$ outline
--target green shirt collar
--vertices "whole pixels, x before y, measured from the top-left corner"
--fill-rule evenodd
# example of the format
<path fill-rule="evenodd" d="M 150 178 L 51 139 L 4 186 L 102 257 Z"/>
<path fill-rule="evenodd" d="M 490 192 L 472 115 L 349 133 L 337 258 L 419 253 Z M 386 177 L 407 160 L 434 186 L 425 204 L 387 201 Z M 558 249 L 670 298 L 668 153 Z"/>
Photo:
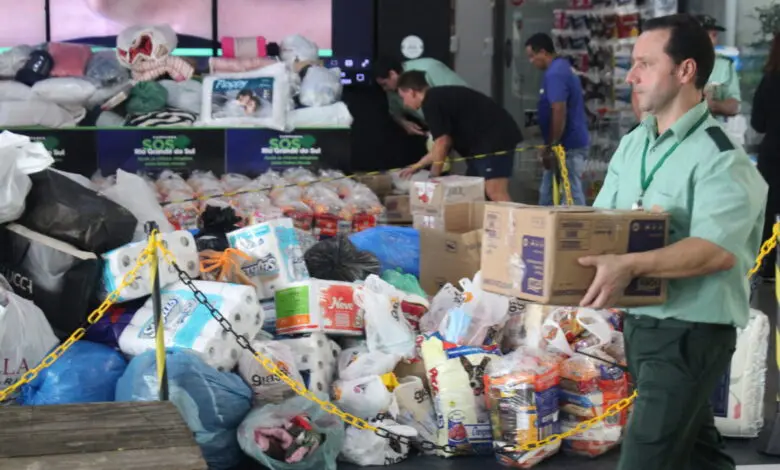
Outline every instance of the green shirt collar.
<path fill-rule="evenodd" d="M 708 106 L 706 101 L 703 101 L 692 108 L 674 123 L 664 134 L 673 134 L 678 141 L 682 141 L 691 128 L 699 121 L 704 114 L 708 112 Z M 657 136 L 657 121 L 655 116 L 649 115 L 642 122 L 643 127 L 648 131 L 649 135 L 653 137 Z"/>

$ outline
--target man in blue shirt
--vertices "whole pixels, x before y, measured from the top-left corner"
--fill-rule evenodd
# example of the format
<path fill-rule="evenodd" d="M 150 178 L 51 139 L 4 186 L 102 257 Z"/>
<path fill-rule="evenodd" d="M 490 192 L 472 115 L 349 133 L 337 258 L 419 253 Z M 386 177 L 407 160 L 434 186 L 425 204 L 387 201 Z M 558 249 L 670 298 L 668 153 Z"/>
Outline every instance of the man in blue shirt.
<path fill-rule="evenodd" d="M 589 149 L 589 137 L 583 92 L 580 80 L 573 72 L 570 62 L 565 58 L 557 56 L 552 38 L 542 32 L 530 37 L 526 43 L 526 51 L 532 66 L 544 71 L 538 106 L 538 119 L 545 142 L 551 146 L 561 144 L 566 150 L 566 162 L 573 199 L 576 205 L 585 205 L 585 198 L 581 179 Z M 545 169 L 540 189 L 540 205 L 553 205 L 552 180 L 555 166 L 553 153 L 548 148 L 541 157 Z"/>

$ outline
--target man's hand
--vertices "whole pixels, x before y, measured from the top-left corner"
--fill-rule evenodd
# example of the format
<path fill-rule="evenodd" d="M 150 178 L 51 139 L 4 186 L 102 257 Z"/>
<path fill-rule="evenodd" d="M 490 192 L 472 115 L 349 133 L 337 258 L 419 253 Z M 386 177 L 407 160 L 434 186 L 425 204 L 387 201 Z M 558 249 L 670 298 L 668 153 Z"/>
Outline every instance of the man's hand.
<path fill-rule="evenodd" d="M 538 160 L 546 170 L 550 170 L 554 168 L 555 157 L 554 153 L 550 147 L 545 147 L 538 150 L 537 157 Z"/>
<path fill-rule="evenodd" d="M 426 132 L 417 124 L 409 120 L 403 119 L 399 119 L 399 123 L 401 126 L 408 134 L 413 135 L 425 136 Z"/>
<path fill-rule="evenodd" d="M 582 257 L 578 261 L 581 266 L 596 267 L 596 275 L 590 287 L 580 303 L 581 307 L 600 309 L 613 307 L 626 288 L 635 277 L 632 265 L 628 262 L 629 258 L 623 255 L 602 255 Z"/>
<path fill-rule="evenodd" d="M 417 164 L 404 168 L 399 174 L 402 179 L 408 179 L 412 177 L 418 170 L 419 172 L 419 168 Z"/>

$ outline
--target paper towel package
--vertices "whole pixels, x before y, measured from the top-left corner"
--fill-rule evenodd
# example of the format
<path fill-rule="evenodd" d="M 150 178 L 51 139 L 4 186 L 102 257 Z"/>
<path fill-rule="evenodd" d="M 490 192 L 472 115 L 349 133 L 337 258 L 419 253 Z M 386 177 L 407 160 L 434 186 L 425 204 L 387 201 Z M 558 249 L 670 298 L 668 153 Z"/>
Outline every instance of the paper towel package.
<path fill-rule="evenodd" d="M 355 303 L 354 296 L 356 288 L 354 284 L 343 282 L 312 279 L 305 281 L 299 282 L 277 291 L 276 296 L 277 333 L 283 335 L 317 332 L 323 332 L 333 335 L 344 335 L 359 336 L 364 333 L 363 310 Z"/>
<path fill-rule="evenodd" d="M 314 333 L 309 336 L 297 338 L 280 340 L 280 342 L 287 345 L 292 351 L 295 358 L 295 366 L 303 378 L 305 384 L 309 390 L 320 393 L 330 393 L 331 387 L 336 377 L 337 371 L 337 359 L 341 351 L 340 347 L 333 341 L 328 339 L 323 333 Z"/>
<path fill-rule="evenodd" d="M 308 279 L 309 274 L 304 261 L 300 243 L 291 219 L 287 218 L 270 220 L 261 224 L 249 226 L 227 234 L 228 241 L 231 247 L 246 253 L 251 259 L 243 264 L 242 269 L 247 276 L 254 282 L 257 289 L 257 294 L 260 299 L 266 299 L 273 298 L 276 291 L 296 282 Z"/>
<path fill-rule="evenodd" d="M 192 291 L 184 283 L 178 282 L 161 290 L 165 340 L 166 347 L 175 347 L 189 349 L 200 355 L 204 362 L 222 371 L 231 370 L 236 366 L 241 349 L 232 335 L 226 332 L 208 310 L 196 300 Z M 194 281 L 196 287 L 204 293 L 210 304 L 229 320 L 236 332 L 250 340 L 262 330 L 263 313 L 254 288 L 250 286 L 207 281 Z M 134 356 L 155 348 L 155 331 L 152 300 L 150 299 L 135 315 L 120 337 L 119 346 L 123 353 Z"/>
<path fill-rule="evenodd" d="M 766 315 L 757 310 L 751 309 L 749 322 L 746 328 L 738 330 L 737 346 L 728 371 L 717 388 L 711 400 L 715 417 L 715 425 L 723 436 L 738 438 L 756 438 L 764 425 L 764 398 L 767 367 L 766 363 L 770 336 L 770 323 Z"/>
<path fill-rule="evenodd" d="M 103 262 L 102 287 L 105 294 L 115 291 L 124 276 L 135 267 L 136 262 L 147 245 L 147 241 L 142 241 L 128 244 L 108 252 L 102 255 Z M 197 278 L 200 273 L 199 260 L 197 248 L 193 235 L 187 231 L 178 231 L 169 233 L 161 234 L 163 243 L 173 255 L 178 266 L 193 278 Z M 150 265 L 148 264 L 139 270 L 138 275 L 133 283 L 121 291 L 118 301 L 123 302 L 138 299 L 151 294 L 151 276 Z M 178 273 L 170 266 L 161 255 L 159 266 L 160 285 L 163 287 L 179 281 Z"/>

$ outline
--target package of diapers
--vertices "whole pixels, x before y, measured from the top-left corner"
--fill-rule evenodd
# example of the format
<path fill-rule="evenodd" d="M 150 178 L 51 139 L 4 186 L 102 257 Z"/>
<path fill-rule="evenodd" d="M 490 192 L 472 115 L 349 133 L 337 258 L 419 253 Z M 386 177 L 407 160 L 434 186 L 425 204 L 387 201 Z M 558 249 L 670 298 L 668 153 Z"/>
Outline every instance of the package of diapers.
<path fill-rule="evenodd" d="M 297 338 L 279 340 L 279 342 L 288 346 L 291 350 L 295 360 L 294 364 L 303 379 L 303 383 L 311 391 L 328 394 L 336 377 L 337 369 L 337 359 L 341 351 L 340 347 L 333 341 L 329 339 L 322 333 L 314 333 L 309 336 Z"/>
<path fill-rule="evenodd" d="M 749 322 L 746 328 L 738 330 L 737 346 L 729 368 L 716 389 L 711 400 L 715 417 L 715 425 L 723 436 L 738 438 L 756 438 L 764 425 L 764 397 L 767 368 L 766 363 L 770 334 L 770 324 L 766 314 L 751 308 Z"/>
<path fill-rule="evenodd" d="M 241 349 L 232 334 L 227 333 L 213 317 L 208 309 L 197 301 L 192 291 L 180 281 L 161 290 L 165 342 L 166 347 L 189 349 L 196 353 L 209 365 L 223 371 L 232 370 L 237 364 Z M 207 281 L 194 281 L 196 287 L 204 293 L 210 304 L 229 320 L 235 331 L 250 340 L 262 330 L 262 310 L 254 289 L 250 286 Z M 119 338 L 119 346 L 122 352 L 131 356 L 137 356 L 145 351 L 155 349 L 155 329 L 152 299 L 149 299 L 134 316 Z"/>
<path fill-rule="evenodd" d="M 426 370 L 437 418 L 438 431 L 437 444 L 451 446 L 456 449 L 458 454 L 493 454 L 493 439 L 490 416 L 485 399 L 485 387 L 483 378 L 489 365 L 494 358 L 500 357 L 500 352 L 497 346 L 482 347 L 468 346 L 461 346 L 444 341 L 437 332 L 423 340 L 421 351 Z M 447 457 L 452 455 L 440 452 L 441 456 Z"/>
<path fill-rule="evenodd" d="M 273 298 L 276 291 L 284 288 L 309 278 L 299 241 L 291 219 L 287 218 L 269 220 L 261 224 L 249 226 L 227 234 L 228 243 L 233 248 L 241 251 L 251 257 L 242 266 L 243 273 L 252 280 L 256 287 L 258 298 L 263 299 Z"/>
<path fill-rule="evenodd" d="M 287 129 L 287 115 L 292 106 L 290 91 L 291 87 L 287 66 L 282 62 L 253 71 L 231 74 L 210 75 L 204 78 L 201 112 L 200 119 L 207 125 L 232 126 L 254 126 L 283 130 Z"/>
<path fill-rule="evenodd" d="M 318 332 L 322 332 L 332 335 L 360 336 L 363 334 L 364 316 L 363 310 L 359 307 L 354 298 L 357 287 L 353 284 L 344 282 L 310 279 L 276 291 L 275 300 L 276 300 L 277 334 L 284 335 Z"/>
<path fill-rule="evenodd" d="M 103 260 L 102 287 L 104 294 L 112 292 L 119 287 L 124 276 L 135 267 L 136 262 L 147 245 L 147 240 L 128 244 L 101 255 Z M 197 278 L 200 273 L 200 268 L 197 248 L 193 235 L 187 231 L 178 231 L 169 233 L 161 234 L 163 242 L 172 253 L 178 266 L 193 278 Z M 120 292 L 117 302 L 124 302 L 138 299 L 151 294 L 152 284 L 150 263 L 138 270 L 138 275 L 132 283 Z M 162 254 L 158 252 L 159 260 L 158 270 L 160 279 L 160 286 L 163 287 L 179 281 L 178 274 L 172 265 L 168 264 Z"/>

